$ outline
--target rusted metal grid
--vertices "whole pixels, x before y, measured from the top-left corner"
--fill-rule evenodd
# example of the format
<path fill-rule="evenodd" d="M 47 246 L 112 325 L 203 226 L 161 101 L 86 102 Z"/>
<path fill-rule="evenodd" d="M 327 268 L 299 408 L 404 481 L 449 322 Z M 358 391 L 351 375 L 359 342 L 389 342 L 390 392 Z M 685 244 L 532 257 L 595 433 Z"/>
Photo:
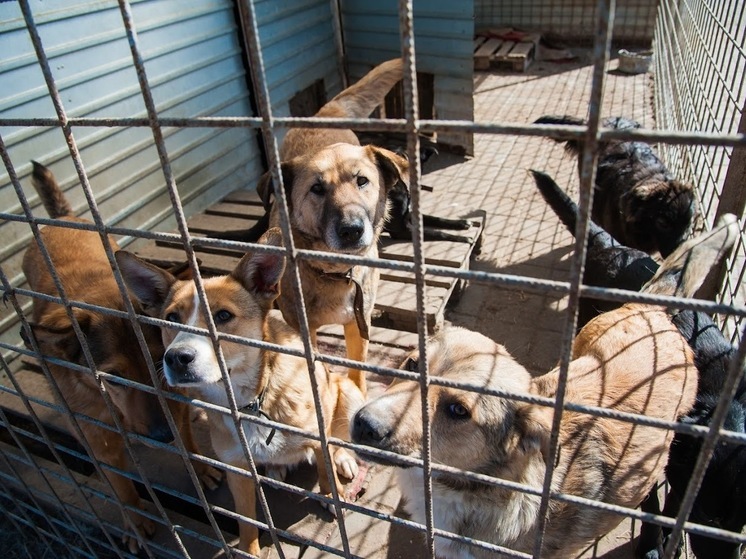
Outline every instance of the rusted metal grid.
<path fill-rule="evenodd" d="M 253 4 L 241 4 L 241 16 L 250 32 L 247 47 L 257 89 L 261 117 L 255 118 L 165 120 L 158 117 L 149 88 L 128 3 L 122 0 L 120 7 L 148 112 L 148 119 L 67 119 L 27 2 L 21 3 L 58 118 L 15 120 L 8 125 L 59 127 L 63 131 L 93 215 L 95 227 L 78 226 L 107 234 L 181 242 L 192 269 L 197 270 L 194 246 L 203 245 L 237 247 L 235 243 L 190 236 L 160 130 L 163 126 L 260 127 L 275 180 L 280 181 L 278 146 L 274 131 L 286 126 L 322 126 L 313 119 L 275 119 L 268 99 Z M 71 555 L 99 556 L 102 550 L 123 558 L 131 555 L 116 544 L 123 529 L 98 503 L 124 508 L 112 495 L 90 488 L 66 466 L 60 455 L 72 452 L 55 440 L 31 406 L 36 401 L 17 384 L 2 390 L 21 398 L 39 435 L 13 425 L 1 409 L 0 419 L 15 441 L 21 454 L 2 452 L 4 487 L 0 504 L 13 526 L 32 526 L 46 543 L 62 545 Z M 592 191 L 594 160 L 599 140 L 608 137 L 627 137 L 656 142 L 671 149 L 712 150 L 720 155 L 746 148 L 744 134 L 722 129 L 703 131 L 697 126 L 663 126 L 661 131 L 610 132 L 599 129 L 600 105 L 610 52 L 610 2 L 599 0 L 587 127 L 538 127 L 487 122 L 420 121 L 416 109 L 415 48 L 412 27 L 412 1 L 400 3 L 401 34 L 405 64 L 406 119 L 393 121 L 351 120 L 323 121 L 323 127 L 354 127 L 361 130 L 406 131 L 410 161 L 417 161 L 418 132 L 459 131 L 500 135 L 585 137 L 580 183 L 581 231 L 586 231 Z M 72 132 L 76 126 L 150 126 L 158 150 L 179 227 L 179 235 L 106 227 L 99 213 Z M 521 396 L 520 400 L 555 406 L 554 426 L 558 425 L 564 405 L 563 395 L 580 294 L 619 301 L 671 302 L 663 298 L 581 286 L 586 235 L 580 235 L 571 259 L 570 281 L 556 281 L 516 275 L 460 270 L 424 264 L 421 229 L 417 221 L 413 239 L 415 263 L 357 259 L 295 250 L 291 243 L 285 248 L 297 289 L 300 281 L 293 263 L 300 259 L 319 259 L 374 266 L 415 274 L 417 288 L 418 328 L 417 344 L 422 355 L 426 353 L 427 328 L 424 318 L 424 281 L 426 277 L 456 277 L 480 286 L 537 293 L 555 293 L 570 296 L 560 351 L 561 384 L 556 402 Z M 190 556 L 184 540 L 191 537 L 226 553 L 242 554 L 229 547 L 215 514 L 236 518 L 235 513 L 211 504 L 201 489 L 189 459 L 230 468 L 205 456 L 189 455 L 180 441 L 175 446 L 146 442 L 181 458 L 190 475 L 196 497 L 151 483 L 128 442 L 146 438 L 128 432 L 124 437 L 137 471 L 124 474 L 142 481 L 157 511 L 145 514 L 169 532 L 174 542 L 168 547 L 142 538 L 138 539 L 146 556 Z M 347 539 L 344 510 L 350 510 L 424 533 L 422 556 L 434 556 L 435 530 L 430 509 L 426 525 L 420 526 L 391 514 L 332 499 L 342 543 L 339 549 L 276 527 L 265 493 L 269 487 L 316 500 L 324 499 L 308 490 L 260 476 L 245 440 L 241 442 L 250 469 L 244 474 L 255 477 L 265 522 L 240 518 L 269 532 L 276 553 L 283 557 L 282 538 L 337 556 L 354 556 Z M 625 416 L 606 410 L 585 409 L 588 413 L 657 426 L 703 437 L 704 446 L 676 523 L 660 516 L 654 518 L 637 511 L 581 500 L 584 505 L 613 510 L 631 518 L 655 521 L 674 526 L 674 538 L 666 553 L 671 556 L 716 441 L 744 442 L 744 436 L 721 433 L 725 409 L 720 405 L 709 429 Z M 554 460 L 549 460 L 544 488 L 533 488 L 434 464 L 430 456 L 430 439 L 424 439 L 422 460 L 407 459 L 426 473 L 424 491 L 431 508 L 432 471 L 448 471 L 468 479 L 541 495 L 542 511 L 546 511 L 550 498 L 578 502 L 577 498 L 550 494 L 549 487 Z M 164 492 L 202 509 L 212 532 L 209 536 L 174 522 L 162 500 Z M 165 399 L 180 399 L 201 408 L 217 408 L 207 403 L 183 398 L 97 371 L 89 355 L 87 368 L 66 363 L 69 368 L 97 377 L 104 398 L 112 405 L 103 380 L 158 394 L 164 413 L 170 418 Z M 33 215 L 15 175 L 13 164 L 0 137 L 0 152 L 25 213 L 0 217 L 28 223 L 41 247 L 38 226 L 59 223 Z M 420 383 L 423 394 L 440 380 L 429 377 L 426 360 L 421 359 L 417 374 L 365 363 L 363 369 L 382 376 L 411 379 Z M 733 303 L 733 292 L 725 292 L 724 304 L 687 301 L 679 306 L 741 318 L 746 315 L 744 306 Z M 347 359 L 314 352 L 309 343 L 307 321 L 301 308 L 304 353 L 309 366 L 317 359 L 334 366 L 352 365 Z M 56 471 L 42 464 L 28 448 L 27 440 L 37 440 L 47 447 L 62 469 Z M 0 269 L 5 299 L 14 305 L 28 330 L 17 298 L 43 295 L 12 287 Z M 730 372 L 722 398 L 724 403 L 738 382 L 746 355 L 742 345 Z M 243 419 L 286 430 L 283 425 L 240 413 L 230 393 L 230 409 L 220 409 L 237 423 Z M 73 509 L 53 482 L 59 477 L 86 505 Z M 480 542 L 470 542 L 497 555 L 520 557 L 532 556 Z M 286 203 L 280 189 L 278 194 L 285 237 L 290 240 Z M 659 37 L 679 37 L 679 27 L 673 22 L 659 29 Z M 207 312 L 209 327 L 203 334 L 210 337 L 218 349 L 221 337 Z M 136 316 L 130 304 L 125 315 L 137 325 L 139 321 L 163 325 L 159 320 Z M 687 529 L 712 533 L 743 543 L 746 538 L 687 525 Z M 30 469 L 42 474 L 40 484 L 31 485 L 21 470 Z M 68 311 L 83 304 L 68 300 L 57 278 L 61 301 Z M 42 405 L 71 414 L 62 398 Z M 658 46 L 659 75 L 664 75 L 666 47 Z M 246 346 L 279 349 L 257 340 L 241 340 Z M 413 185 L 420 184 L 420 168 L 413 164 L 410 178 Z M 419 189 L 412 188 L 414 211 L 420 213 Z M 12 350 L 32 358 L 39 353 L 12 346 Z M 106 428 L 117 434 L 125 434 L 120 422 Z M 202 304 L 206 306 L 201 277 L 196 273 Z M 555 427 L 549 454 L 558 453 Z M 701 3 L 705 19 L 718 15 Z M 92 462 L 99 475 L 111 466 Z M 340 446 L 361 450 L 345 441 L 331 440 Z M 541 536 L 537 537 L 534 556 L 540 557 Z M 429 433 L 428 413 L 424 413 L 423 432 Z M 157 380 L 156 364 L 149 364 L 153 382 Z M 76 413 L 73 424 L 91 419 Z M 95 308 L 99 313 L 117 315 L 111 309 Z M 675 9 L 664 1 L 661 13 Z M 2 365 L 12 382 L 14 377 L 6 363 Z M 116 275 L 121 291 L 126 294 L 121 276 Z M 228 378 L 225 364 L 220 356 L 223 377 Z M 735 49 L 743 54 L 743 36 Z M 462 386 L 467 390 L 486 391 L 475 386 Z M 437 534 L 458 540 L 459 534 Z M 743 237 L 737 250 L 744 254 Z M 694 2 L 678 4 L 690 9 Z M 55 383 L 44 366 L 46 378 Z M 700 185 L 706 196 L 710 188 Z M 49 260 L 50 272 L 57 277 Z"/>

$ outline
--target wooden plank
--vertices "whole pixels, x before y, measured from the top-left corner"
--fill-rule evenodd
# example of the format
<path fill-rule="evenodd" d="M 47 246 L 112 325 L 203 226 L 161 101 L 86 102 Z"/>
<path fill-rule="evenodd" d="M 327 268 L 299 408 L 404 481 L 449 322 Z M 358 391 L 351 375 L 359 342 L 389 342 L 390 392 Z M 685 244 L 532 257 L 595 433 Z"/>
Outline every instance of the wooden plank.
<path fill-rule="evenodd" d="M 223 200 L 223 202 L 242 204 L 253 205 L 263 207 L 263 204 L 258 194 L 255 190 L 251 190 L 239 189 L 241 190 L 236 190 L 227 195 Z"/>
<path fill-rule="evenodd" d="M 487 38 L 483 36 L 476 36 L 474 40 L 474 45 L 473 49 L 475 53 L 479 47 L 487 40 Z"/>
<path fill-rule="evenodd" d="M 241 258 L 242 254 L 238 252 L 231 256 L 224 254 L 214 254 L 197 250 L 197 257 L 200 262 L 200 273 L 207 276 L 223 275 L 228 273 L 233 270 Z M 140 257 L 162 267 L 167 267 L 167 263 L 183 262 L 185 259 L 185 254 L 182 248 L 158 246 L 154 244 L 150 244 L 134 253 Z"/>
<path fill-rule="evenodd" d="M 415 332 L 417 327 L 416 314 L 416 288 L 414 284 L 391 281 L 380 281 L 376 300 L 376 310 L 380 311 L 381 317 L 377 322 L 382 321 L 396 328 Z M 429 331 L 434 332 L 442 323 L 445 309 L 447 288 L 425 286 L 425 307 L 424 311 Z"/>
<path fill-rule="evenodd" d="M 493 59 L 498 59 L 506 57 L 511 51 L 517 43 L 510 41 L 505 41 L 499 49 L 495 53 Z"/>
<path fill-rule="evenodd" d="M 477 70 L 484 70 L 489 69 L 490 64 L 490 60 L 494 52 L 499 48 L 500 48 L 503 42 L 501 39 L 491 38 L 482 44 L 477 50 L 474 55 L 474 68 Z"/>
<path fill-rule="evenodd" d="M 244 219 L 250 219 L 255 222 L 265 214 L 264 208 L 260 206 L 250 205 L 245 204 L 220 202 L 211 206 L 205 210 L 205 214 L 224 217 L 232 217 Z"/>
<path fill-rule="evenodd" d="M 533 43 L 527 42 L 523 42 L 521 43 L 517 43 L 513 48 L 507 55 L 508 58 L 517 58 L 526 57 L 530 55 L 534 48 Z"/>
<path fill-rule="evenodd" d="M 245 229 L 249 228 L 256 220 L 245 219 L 221 216 L 214 216 L 203 214 L 195 214 L 187 221 L 188 227 L 190 232 L 196 232 L 208 235 L 225 231 Z"/>

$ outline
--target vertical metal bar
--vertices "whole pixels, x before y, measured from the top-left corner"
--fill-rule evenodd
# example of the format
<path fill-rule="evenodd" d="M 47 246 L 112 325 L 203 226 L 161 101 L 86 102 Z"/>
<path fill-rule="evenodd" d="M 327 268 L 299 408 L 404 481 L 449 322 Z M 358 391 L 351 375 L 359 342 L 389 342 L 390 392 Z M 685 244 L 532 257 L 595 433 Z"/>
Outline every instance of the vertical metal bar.
<path fill-rule="evenodd" d="M 435 557 L 432 480 L 431 455 L 431 425 L 428 399 L 429 385 L 427 350 L 428 329 L 425 314 L 425 278 L 423 220 L 420 205 L 420 179 L 421 173 L 420 162 L 419 121 L 413 5 L 413 0 L 400 0 L 398 5 L 400 34 L 404 65 L 403 82 L 407 143 L 407 151 L 409 162 L 409 185 L 413 214 L 413 232 L 412 236 L 416 294 L 416 319 L 418 335 L 421 411 L 423 425 L 422 430 L 423 489 L 425 500 L 426 549 L 429 557 Z"/>
<path fill-rule="evenodd" d="M 22 0 L 20 4 L 37 57 L 64 136 L 70 152 L 106 255 L 112 268 L 117 269 L 112 249 L 109 244 L 105 226 L 99 212 L 67 116 L 54 80 L 45 51 L 27 0 Z M 65 303 L 66 311 L 81 345 L 86 361 L 96 380 L 113 422 L 121 434 L 124 446 L 129 454 L 136 469 L 153 502 L 185 554 L 187 552 L 175 530 L 144 472 L 127 436 L 118 413 L 99 375 L 85 338 L 74 314 L 49 256 L 44 248 L 44 258 L 54 279 L 55 285 Z M 146 358 L 152 381 L 157 388 L 158 377 L 142 333 L 137 323 L 133 322 L 140 348 Z M 132 316 L 135 312 L 120 276 L 117 281 L 124 304 Z M 160 404 L 174 434 L 179 439 L 178 433 L 163 396 L 159 395 Z M 150 555 L 152 555 L 142 536 L 132 523 L 133 531 L 142 548 Z M 35 234 L 41 250 L 43 244 L 39 236 Z M 125 518 L 129 519 L 129 514 L 125 514 Z"/>
<path fill-rule="evenodd" d="M 274 123 L 264 63 L 259 36 L 257 19 L 253 0 L 240 0 L 239 8 L 246 39 L 251 71 L 256 85 L 255 93 L 262 122 L 261 128 L 267 150 L 274 187 L 275 202 L 279 210 L 280 224 L 289 267 L 284 273 L 292 275 L 294 292 L 298 302 L 297 314 L 314 401 L 323 456 L 332 493 L 337 524 L 339 528 L 345 557 L 351 556 L 341 500 L 333 479 L 334 464 L 330 456 L 327 436 L 325 428 L 325 416 L 321 404 L 318 384 L 314 373 L 315 367 L 314 349 L 311 345 L 310 331 L 297 263 L 297 253 L 291 232 L 288 205 L 280 165 L 279 147 L 274 131 Z M 277 543 L 278 553 L 282 551 Z"/>
<path fill-rule="evenodd" d="M 590 210 L 593 200 L 593 186 L 595 179 L 598 150 L 598 134 L 606 68 L 608 64 L 616 0 L 599 0 L 597 4 L 597 18 L 593 52 L 593 71 L 589 107 L 588 128 L 583 144 L 580 172 L 580 215 L 576 225 L 574 252 L 570 267 L 571 280 L 566 322 L 562 338 L 559 376 L 553 418 L 548 457 L 538 518 L 537 535 L 533 552 L 535 557 L 541 557 L 541 553 L 554 472 L 558 450 L 559 428 L 562 417 L 569 366 L 576 327 L 580 285 L 583 275 L 587 245 Z"/>
<path fill-rule="evenodd" d="M 266 499 L 246 436 L 241 426 L 241 421 L 224 356 L 217 335 L 217 331 L 205 292 L 204 287 L 186 223 L 186 217 L 182 207 L 166 148 L 155 105 L 138 43 L 138 39 L 130 6 L 128 0 L 119 0 L 119 5 L 133 60 L 154 139 L 185 251 L 192 271 L 201 309 L 209 331 L 210 337 L 222 377 L 232 416 L 244 453 L 255 481 L 259 499 L 273 539 L 279 549 L 279 542 Z M 200 496 L 200 500 L 211 524 L 226 554 L 230 556 L 230 548 L 225 540 L 209 507 L 201 486 L 198 482 L 195 488 Z M 181 451 L 188 469 L 192 467 L 187 459 L 182 445 Z M 117 271 L 118 280 L 121 281 L 120 273 Z M 114 269 L 119 269 L 114 262 Z"/>
<path fill-rule="evenodd" d="M 85 339 L 71 309 L 71 305 L 55 269 L 45 245 L 40 235 L 38 226 L 19 183 L 3 140 L 0 135 L 0 154 L 28 221 L 37 244 L 54 283 L 63 301 L 68 316 L 79 340 L 83 340 L 81 347 L 86 351 Z M 32 348 L 40 357 L 40 363 L 45 376 L 48 381 L 56 399 L 61 403 L 70 419 L 70 423 L 76 437 L 91 457 L 95 456 L 68 404 L 42 356 L 43 355 L 19 306 L 17 312 L 32 344 Z M 114 489 L 109 482 L 97 460 L 92 459 L 97 472 L 108 484 L 113 493 Z M 129 522 L 132 529 L 137 535 L 137 531 L 124 507 L 119 503 L 120 509 L 124 518 Z M 0 275 L 7 293 L 12 293 L 12 288 L 4 274 Z M 95 365 L 91 365 L 92 359 L 87 351 L 85 356 L 92 374 L 96 376 Z M 102 388 L 102 381 L 96 377 L 99 389 L 103 394 L 105 401 L 108 396 Z M 124 432 L 118 424 L 121 436 L 125 437 Z"/>

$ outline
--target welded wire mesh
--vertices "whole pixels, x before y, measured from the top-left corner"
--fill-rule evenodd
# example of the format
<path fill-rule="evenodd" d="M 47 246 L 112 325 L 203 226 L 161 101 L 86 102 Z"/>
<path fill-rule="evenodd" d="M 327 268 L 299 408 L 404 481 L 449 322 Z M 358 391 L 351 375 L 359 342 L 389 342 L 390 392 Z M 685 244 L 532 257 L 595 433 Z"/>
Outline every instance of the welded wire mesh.
<path fill-rule="evenodd" d="M 261 132 L 269 171 L 281 185 L 279 138 L 289 126 L 330 127 L 405 133 L 409 161 L 419 161 L 419 132 L 457 131 L 510 138 L 563 135 L 586 139 L 581 155 L 579 232 L 587 231 L 598 143 L 608 137 L 637 138 L 655 143 L 672 170 L 696 184 L 705 229 L 711 227 L 716 216 L 729 211 L 742 213 L 744 198 L 727 174 L 746 147 L 741 121 L 744 104 L 743 74 L 746 33 L 743 6 L 738 2 L 661 1 L 656 27 L 654 90 L 656 130 L 613 132 L 600 129 L 605 84 L 613 55 L 611 43 L 617 3 L 606 0 L 595 2 L 587 102 L 587 126 L 544 129 L 517 122 L 420 120 L 418 115 L 416 21 L 411 0 L 398 2 L 399 32 L 404 62 L 405 118 L 396 120 L 284 118 L 276 116 L 267 88 L 266 71 L 254 2 L 239 2 L 237 19 L 246 37 L 245 49 L 253 80 L 257 117 L 163 118 L 159 113 L 142 56 L 136 21 L 127 0 L 120 0 L 119 9 L 147 115 L 143 118 L 74 118 L 67 115 L 29 2 L 20 3 L 56 118 L 15 117 L 0 120 L 2 126 L 59 128 L 62 132 L 94 222 L 64 226 L 132 239 L 165 239 L 180 243 L 194 275 L 206 329 L 179 328 L 208 337 L 217 357 L 229 405 L 222 406 L 160 389 L 159 363 L 148 359 L 149 384 L 137 383 L 97 369 L 74 309 L 86 309 L 132 321 L 142 350 L 147 353 L 143 327 L 175 328 L 167 321 L 136 315 L 110 247 L 106 250 L 125 304 L 122 310 L 97 307 L 69 299 L 41 239 L 38 227 L 61 223 L 35 215 L 14 170 L 17 165 L 0 137 L 0 152 L 22 211 L 0 216 L 8 222 L 29 224 L 60 295 L 39 294 L 15 285 L 1 267 L 2 291 L 28 334 L 32 329 L 23 307 L 30 297 L 62 304 L 86 355 L 83 366 L 48 357 L 40 360 L 42 372 L 56 394 L 52 402 L 27 393 L 15 380 L 16 373 L 3 357 L 3 369 L 9 380 L 0 390 L 22 402 L 31 423 L 19 426 L 0 408 L 0 419 L 15 448 L 2 446 L 2 509 L 18 531 L 31 528 L 49 547 L 60 545 L 69 556 L 132 555 L 117 542 L 125 534 L 148 556 L 199 557 L 201 549 L 237 554 L 223 528 L 223 518 L 256 525 L 271 536 L 267 542 L 278 556 L 285 556 L 284 541 L 323 554 L 350 557 L 359 554 L 350 542 L 357 528 L 350 513 L 411 530 L 423 539 L 416 547 L 422 556 L 434 556 L 436 537 L 461 540 L 496 556 L 540 557 L 546 513 L 552 501 L 575 503 L 599 510 L 611 510 L 636 521 L 651 520 L 674 528 L 674 537 L 665 551 L 670 558 L 683 528 L 746 543 L 744 536 L 684 523 L 716 442 L 746 443 L 743 433 L 720 434 L 726 406 L 716 409 L 710 428 L 673 423 L 565 402 L 564 395 L 580 294 L 611 300 L 661 302 L 728 316 L 729 331 L 735 341 L 745 310 L 740 292 L 746 246 L 741 238 L 729 263 L 717 303 L 684 301 L 581 286 L 587 236 L 579 235 L 569 259 L 569 274 L 561 280 L 510 271 L 459 270 L 426 262 L 421 217 L 420 164 L 410 166 L 414 226 L 412 263 L 302 251 L 293 246 L 287 200 L 281 187 L 276 192 L 286 245 L 283 250 L 298 293 L 302 286 L 296 262 L 312 260 L 379 267 L 383 271 L 411 273 L 416 285 L 417 349 L 427 356 L 426 281 L 454 277 L 496 295 L 511 292 L 569 297 L 557 328 L 560 380 L 556 399 L 500 392 L 469 384 L 454 384 L 466 390 L 555 407 L 544 486 L 533 487 L 433 463 L 426 398 L 422 399 L 423 437 L 421 458 L 394 457 L 320 434 L 307 433 L 266 418 L 246 414 L 238 404 L 220 343 L 229 341 L 264 350 L 288 352 L 287 347 L 221 333 L 208 305 L 195 247 L 206 246 L 263 250 L 249 245 L 200 237 L 190 231 L 164 136 L 163 128 L 249 128 Z M 704 447 L 679 515 L 673 520 L 550 490 L 559 449 L 559 424 L 566 409 L 694 434 L 704 439 Z M 241 426 L 242 420 L 320 440 L 327 469 L 334 467 L 328 443 L 403 462 L 423 470 L 426 511 L 424 525 L 402 518 L 394 511 L 342 500 L 334 488 L 331 497 L 264 476 Z M 175 234 L 107 226 L 100 211 L 76 142 L 77 131 L 95 127 L 137 127 L 151 130 L 178 230 Z M 522 552 L 444 532 L 434 521 L 432 479 L 439 472 L 459 475 L 465 480 L 527 492 L 540 499 L 540 527 L 530 552 Z M 179 402 L 226 416 L 224 422 L 239 433 L 242 468 L 190 451 L 178 435 L 175 443 L 162 443 L 126 429 L 110 395 L 112 384 L 155 394 L 173 433 L 179 432 L 168 403 Z M 213 501 L 201 486 L 195 467 L 199 464 L 219 467 L 257 480 L 259 519 L 247 518 Z M 297 532 L 278 522 L 267 494 L 276 492 L 321 503 L 337 513 L 327 526 L 338 533 L 339 546 L 316 534 Z M 454 385 L 431 375 L 426 359 L 420 359 L 416 373 L 370 363 L 362 364 L 312 348 L 307 316 L 299 309 L 303 351 L 289 352 L 305 360 L 310 371 L 318 360 L 332 367 L 357 366 L 385 378 L 399 378 L 419 382 L 422 397 L 434 386 Z M 92 378 L 107 405 L 114 424 L 103 423 L 69 407 L 50 370 L 50 363 Z M 143 442 L 172 457 L 186 471 L 187 487 L 176 488 L 151 479 L 132 442 Z M 88 457 L 94 454 L 82 433 L 91 424 L 123 440 L 134 465 L 132 472 Z M 142 483 L 152 505 L 144 512 L 118 499 L 106 475 L 111 472 Z M 57 441 L 40 416 L 49 409 L 70 418 L 69 428 L 83 448 Z M 140 512 L 168 537 L 151 540 L 120 519 Z M 723 389 L 723 403 L 731 396 L 740 378 L 746 349 L 738 349 Z M 67 464 L 71 456 L 92 467 L 105 482 L 91 485 Z M 30 359 L 42 355 L 40 347 L 32 341 L 29 348 L 3 343 L 3 349 Z M 201 521 L 190 523 L 176 520 L 172 509 L 189 506 L 198 511 Z M 324 421 L 317 385 L 312 381 L 318 422 Z M 61 468 L 35 458 L 42 447 Z"/>

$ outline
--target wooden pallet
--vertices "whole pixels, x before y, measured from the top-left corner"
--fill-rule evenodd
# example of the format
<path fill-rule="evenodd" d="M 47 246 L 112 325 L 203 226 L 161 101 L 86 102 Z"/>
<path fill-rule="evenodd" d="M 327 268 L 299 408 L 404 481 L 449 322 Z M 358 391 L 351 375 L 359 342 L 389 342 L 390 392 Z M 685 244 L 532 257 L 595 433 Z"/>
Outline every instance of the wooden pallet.
<path fill-rule="evenodd" d="M 477 36 L 474 41 L 474 70 L 505 70 L 521 72 L 525 72 L 534 58 L 539 38 L 539 35 L 528 35 L 524 40 L 519 42 L 493 37 Z"/>
<path fill-rule="evenodd" d="M 387 270 L 381 270 L 381 277 L 374 314 L 373 325 L 413 332 L 417 331 L 416 312 L 416 288 L 414 274 Z M 222 231 L 250 228 L 265 212 L 255 191 L 239 190 L 230 194 L 220 202 L 206 209 L 203 213 L 192 216 L 187 222 L 191 234 L 210 236 Z M 424 250 L 426 263 L 462 269 L 469 269 L 470 257 L 478 252 L 484 225 L 484 216 L 471 218 L 472 226 L 470 230 L 457 233 L 467 236 L 472 242 L 429 241 L 425 243 Z M 434 332 L 442 325 L 447 304 L 457 300 L 464 282 L 451 278 L 432 278 L 426 278 L 425 293 L 425 313 L 429 331 Z M 230 249 L 197 246 L 195 250 L 200 261 L 200 272 L 208 276 L 229 273 L 235 266 L 243 253 Z M 163 240 L 151 242 L 135 251 L 139 256 L 160 266 L 169 267 L 184 261 L 184 253 L 181 244 Z M 392 241 L 385 233 L 379 246 L 380 257 L 400 261 L 413 262 L 413 246 L 411 242 Z"/>

